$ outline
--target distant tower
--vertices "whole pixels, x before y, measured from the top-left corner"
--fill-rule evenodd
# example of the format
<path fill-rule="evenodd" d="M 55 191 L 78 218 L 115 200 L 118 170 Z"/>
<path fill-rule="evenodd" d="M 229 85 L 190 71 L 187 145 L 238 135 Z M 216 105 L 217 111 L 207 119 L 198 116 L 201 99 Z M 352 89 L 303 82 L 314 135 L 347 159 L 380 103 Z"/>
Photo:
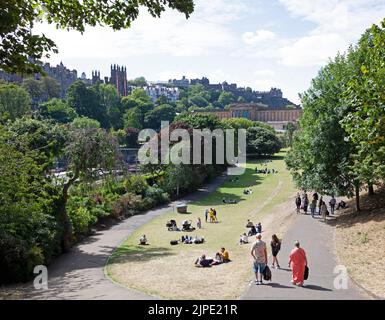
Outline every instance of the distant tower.
<path fill-rule="evenodd" d="M 92 83 L 93 85 L 99 82 L 101 82 L 100 75 L 100 71 L 92 71 Z"/>
<path fill-rule="evenodd" d="M 115 85 L 117 92 L 120 96 L 126 96 L 128 95 L 126 67 L 121 67 L 118 65 L 113 64 L 115 65 L 111 66 L 111 77 L 109 83 Z"/>

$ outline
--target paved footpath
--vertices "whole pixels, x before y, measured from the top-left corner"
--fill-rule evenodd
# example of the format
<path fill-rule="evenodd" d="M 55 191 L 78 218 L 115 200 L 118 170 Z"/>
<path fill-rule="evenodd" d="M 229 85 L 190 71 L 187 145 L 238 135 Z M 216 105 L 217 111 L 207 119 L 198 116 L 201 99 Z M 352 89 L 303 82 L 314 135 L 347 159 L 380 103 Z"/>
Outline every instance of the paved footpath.
<path fill-rule="evenodd" d="M 323 300 L 336 300 L 369 299 L 349 278 L 348 290 L 336 290 L 334 287 L 334 280 L 337 275 L 333 273 L 334 269 L 337 264 L 335 254 L 334 243 L 333 228 L 326 223 L 317 215 L 314 219 L 309 215 L 299 214 L 284 237 L 280 252 L 278 258 L 282 269 L 272 269 L 272 282 L 266 282 L 262 285 L 255 285 L 253 280 L 247 288 L 241 299 L 248 300 L 280 299 L 293 300 L 306 300 L 310 299 Z M 300 241 L 301 245 L 305 250 L 307 255 L 309 270 L 309 278 L 305 283 L 303 287 L 298 287 L 291 284 L 291 271 L 288 267 L 289 255 L 294 246 L 296 240 Z M 268 245 L 270 245 L 270 239 L 264 239 Z M 272 262 L 272 256 L 269 257 L 269 267 Z"/>
<path fill-rule="evenodd" d="M 131 217 L 114 226 L 107 230 L 100 231 L 74 247 L 70 252 L 62 255 L 55 260 L 48 268 L 48 290 L 35 290 L 31 283 L 23 286 L 18 286 L 10 289 L 14 289 L 21 292 L 23 299 L 102 299 L 106 300 L 119 299 L 135 300 L 142 299 L 152 299 L 154 298 L 144 294 L 121 286 L 114 283 L 105 276 L 104 270 L 108 257 L 113 253 L 114 249 L 132 233 L 136 229 L 152 219 L 173 209 L 174 205 L 182 201 L 187 203 L 199 199 L 216 190 L 224 181 L 226 177 L 222 176 L 204 188 L 182 199 L 161 208 Z"/>

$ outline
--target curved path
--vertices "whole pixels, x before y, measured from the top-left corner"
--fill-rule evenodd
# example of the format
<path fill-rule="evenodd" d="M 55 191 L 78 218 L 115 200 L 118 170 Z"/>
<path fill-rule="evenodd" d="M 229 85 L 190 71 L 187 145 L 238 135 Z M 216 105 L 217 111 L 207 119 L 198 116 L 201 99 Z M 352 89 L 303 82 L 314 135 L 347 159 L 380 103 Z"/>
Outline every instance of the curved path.
<path fill-rule="evenodd" d="M 149 211 L 144 214 L 136 215 L 125 220 L 107 230 L 99 231 L 74 247 L 70 252 L 62 255 L 56 259 L 48 268 L 48 290 L 35 290 L 32 283 L 22 286 L 16 286 L 7 290 L 15 290 L 21 293 L 21 298 L 26 299 L 103 299 L 107 300 L 116 299 L 138 300 L 136 299 L 154 299 L 154 298 L 139 292 L 126 288 L 114 283 L 105 276 L 104 269 L 108 259 L 115 249 L 123 241 L 136 229 L 149 221 L 155 217 L 172 210 L 175 204 L 181 201 L 185 202 L 189 202 L 197 200 L 216 190 L 225 180 L 227 176 L 221 176 L 204 188 L 186 197 L 161 208 Z"/>
<path fill-rule="evenodd" d="M 335 252 L 334 239 L 334 231 L 333 227 L 324 222 L 316 215 L 314 219 L 309 215 L 299 214 L 294 221 L 285 235 L 282 244 L 282 249 L 278 256 L 279 263 L 282 269 L 272 269 L 272 281 L 258 286 L 254 284 L 254 278 L 250 283 L 241 299 L 250 300 L 283 299 L 288 300 L 347 300 L 366 299 L 368 298 L 362 290 L 354 283 L 349 278 L 348 283 L 348 288 L 337 290 L 334 286 L 334 281 L 337 275 L 334 273 L 334 269 L 338 264 Z M 303 287 L 298 287 L 294 286 L 290 283 L 291 277 L 291 271 L 288 267 L 289 255 L 295 240 L 300 241 L 301 245 L 306 251 L 310 271 L 308 279 Z M 273 261 L 269 256 L 269 265 Z"/>

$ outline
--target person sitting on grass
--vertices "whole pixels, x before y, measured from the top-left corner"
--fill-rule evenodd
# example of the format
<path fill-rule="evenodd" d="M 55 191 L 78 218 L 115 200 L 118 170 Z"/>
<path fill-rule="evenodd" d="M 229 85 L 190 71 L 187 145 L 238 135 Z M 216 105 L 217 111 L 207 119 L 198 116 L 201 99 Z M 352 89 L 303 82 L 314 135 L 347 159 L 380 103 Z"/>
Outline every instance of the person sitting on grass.
<path fill-rule="evenodd" d="M 242 192 L 246 195 L 252 194 L 252 190 L 250 189 L 246 189 Z"/>
<path fill-rule="evenodd" d="M 214 260 L 212 259 L 207 259 L 205 254 L 202 255 L 202 256 L 195 261 L 195 265 L 198 267 L 210 267 Z"/>
<path fill-rule="evenodd" d="M 346 202 L 345 203 L 342 199 L 338 204 L 338 205 L 336 209 L 337 210 L 341 209 L 339 208 L 345 209 L 347 207 Z"/>
<path fill-rule="evenodd" d="M 245 232 L 244 234 L 240 236 L 240 240 L 239 244 L 241 245 L 243 244 L 247 244 L 248 242 L 248 237 Z"/>
<path fill-rule="evenodd" d="M 248 232 L 248 236 L 252 236 L 257 234 L 257 231 L 254 225 L 250 228 L 250 231 Z"/>
<path fill-rule="evenodd" d="M 222 264 L 223 262 L 222 258 L 221 253 L 217 252 L 213 261 L 211 264 L 211 266 Z"/>
<path fill-rule="evenodd" d="M 253 222 L 252 222 L 248 219 L 247 221 L 246 228 L 252 228 L 254 226 Z"/>
<path fill-rule="evenodd" d="M 143 236 L 139 239 L 139 244 L 142 245 L 147 245 L 148 244 L 147 241 L 148 241 L 145 235 L 141 235 Z"/>
<path fill-rule="evenodd" d="M 256 225 L 256 232 L 258 233 L 262 233 L 262 226 L 260 222 Z"/>
<path fill-rule="evenodd" d="M 229 256 L 229 252 L 223 247 L 222 246 L 220 254 L 222 259 L 222 262 L 225 263 L 230 262 Z"/>

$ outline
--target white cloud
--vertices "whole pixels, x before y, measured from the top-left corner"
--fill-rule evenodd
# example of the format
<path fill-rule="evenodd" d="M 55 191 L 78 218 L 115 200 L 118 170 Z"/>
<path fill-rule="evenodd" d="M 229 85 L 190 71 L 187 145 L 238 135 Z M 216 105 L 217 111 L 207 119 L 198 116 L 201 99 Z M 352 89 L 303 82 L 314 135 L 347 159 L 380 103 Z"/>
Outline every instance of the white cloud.
<path fill-rule="evenodd" d="M 162 14 L 162 19 L 156 19 L 151 16 L 145 10 L 141 10 L 139 17 L 132 25 L 130 29 L 113 32 L 110 28 L 87 28 L 83 35 L 75 31 L 56 30 L 54 26 L 45 24 L 35 27 L 35 32 L 43 32 L 56 41 L 60 53 L 58 57 L 63 60 L 74 58 L 102 58 L 109 57 L 113 59 L 133 56 L 163 54 L 174 56 L 195 57 L 209 54 L 218 51 L 232 48 L 238 39 L 233 30 L 231 22 L 238 20 L 247 8 L 246 5 L 229 0 L 213 0 L 209 1 L 199 0 L 196 3 L 195 13 L 188 20 L 179 12 L 168 10 Z"/>
<path fill-rule="evenodd" d="M 290 44 L 285 45 L 280 49 L 281 57 L 280 62 L 286 65 L 295 66 L 310 66 L 315 65 L 320 66 L 326 63 L 329 57 L 334 57 L 339 50 L 343 52 L 348 49 L 349 45 L 355 43 L 366 28 L 370 27 L 374 23 L 379 23 L 385 16 L 385 2 L 382 0 L 308 0 L 304 1 L 300 0 L 278 0 L 292 16 L 315 23 L 315 28 L 303 37 L 297 39 L 293 39 Z"/>
<path fill-rule="evenodd" d="M 291 44 L 280 49 L 281 57 L 280 63 L 289 66 L 302 66 L 323 65 L 329 57 L 332 57 L 336 55 L 338 51 L 344 51 L 346 47 L 345 39 L 338 34 L 334 33 L 324 34 L 306 36 L 295 41 Z"/>
<path fill-rule="evenodd" d="M 245 32 L 242 36 L 243 41 L 248 45 L 252 45 L 257 44 L 261 42 L 265 42 L 265 41 L 274 39 L 276 36 L 274 32 L 267 30 L 261 29 L 254 32 Z"/>

